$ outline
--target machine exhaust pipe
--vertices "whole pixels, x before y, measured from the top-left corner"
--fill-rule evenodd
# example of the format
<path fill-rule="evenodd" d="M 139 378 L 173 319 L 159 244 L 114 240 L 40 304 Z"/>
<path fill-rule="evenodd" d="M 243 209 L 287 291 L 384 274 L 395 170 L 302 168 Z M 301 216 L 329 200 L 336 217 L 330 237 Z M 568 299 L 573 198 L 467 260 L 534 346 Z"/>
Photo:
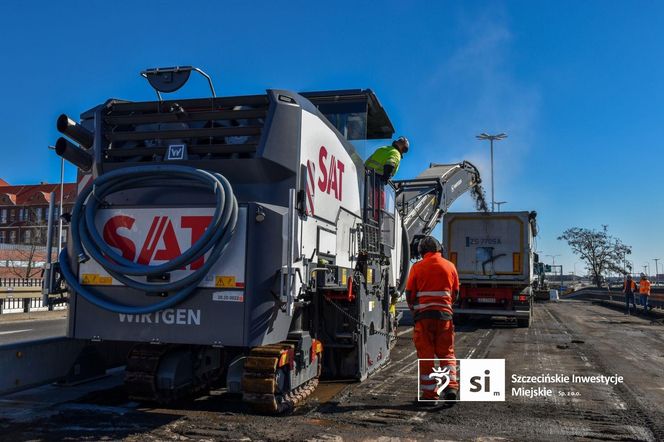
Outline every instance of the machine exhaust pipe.
<path fill-rule="evenodd" d="M 69 141 L 63 137 L 60 137 L 55 144 L 55 150 L 58 155 L 75 165 L 80 169 L 85 172 L 89 171 L 91 168 L 93 163 L 93 159 L 92 155 Z"/>
<path fill-rule="evenodd" d="M 78 143 L 83 147 L 87 149 L 92 148 L 94 141 L 94 134 L 67 116 L 66 114 L 61 114 L 57 120 L 57 130 L 61 133 L 67 136 Z"/>

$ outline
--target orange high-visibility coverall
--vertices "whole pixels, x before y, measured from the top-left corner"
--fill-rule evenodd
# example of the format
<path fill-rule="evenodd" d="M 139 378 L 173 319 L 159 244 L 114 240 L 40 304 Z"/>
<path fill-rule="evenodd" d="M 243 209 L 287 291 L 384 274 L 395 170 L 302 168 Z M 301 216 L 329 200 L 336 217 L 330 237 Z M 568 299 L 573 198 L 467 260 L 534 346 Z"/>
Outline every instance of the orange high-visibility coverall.
<path fill-rule="evenodd" d="M 455 359 L 454 346 L 454 328 L 452 320 L 452 306 L 459 288 L 459 280 L 455 266 L 449 261 L 443 258 L 440 252 L 425 254 L 422 260 L 414 264 L 410 272 L 406 288 L 407 302 L 414 315 L 415 324 L 413 338 L 419 359 Z M 420 361 L 420 376 L 421 398 L 426 399 L 438 399 L 436 378 L 428 376 L 433 372 L 434 361 Z M 448 372 L 449 382 L 447 389 L 458 389 L 458 382 L 456 374 L 456 361 L 441 361 L 440 368 Z"/>

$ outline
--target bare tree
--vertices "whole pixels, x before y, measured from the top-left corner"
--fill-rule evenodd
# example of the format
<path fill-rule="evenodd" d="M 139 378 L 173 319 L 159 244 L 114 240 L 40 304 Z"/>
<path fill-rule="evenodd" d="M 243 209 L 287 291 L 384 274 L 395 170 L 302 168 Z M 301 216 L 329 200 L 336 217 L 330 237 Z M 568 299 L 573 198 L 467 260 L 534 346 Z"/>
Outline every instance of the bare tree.
<path fill-rule="evenodd" d="M 610 236 L 605 227 L 601 231 L 575 227 L 565 230 L 558 240 L 565 240 L 572 250 L 574 254 L 580 257 L 586 265 L 592 276 L 594 284 L 599 287 L 602 281 L 602 275 L 607 272 L 627 273 L 628 266 L 624 263 L 626 255 L 631 254 L 631 247 L 624 244 L 617 238 Z"/>

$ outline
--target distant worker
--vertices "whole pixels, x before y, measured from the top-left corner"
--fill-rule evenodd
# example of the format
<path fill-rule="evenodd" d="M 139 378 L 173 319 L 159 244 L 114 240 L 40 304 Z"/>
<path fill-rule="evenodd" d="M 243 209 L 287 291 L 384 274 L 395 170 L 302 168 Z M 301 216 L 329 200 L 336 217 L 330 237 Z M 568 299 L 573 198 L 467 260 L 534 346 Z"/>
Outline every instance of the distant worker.
<path fill-rule="evenodd" d="M 651 290 L 651 284 L 646 275 L 641 273 L 641 278 L 638 285 L 639 285 L 640 303 L 643 306 L 644 312 L 647 312 L 649 306 L 648 302 Z"/>
<path fill-rule="evenodd" d="M 433 236 L 426 236 L 419 242 L 418 249 L 422 259 L 413 265 L 409 275 L 405 293 L 408 305 L 414 317 L 414 331 L 413 338 L 419 359 L 456 359 L 454 349 L 453 303 L 458 295 L 459 287 L 458 274 L 454 264 L 442 257 L 442 246 Z M 428 401 L 447 400 L 457 400 L 459 386 L 456 375 L 456 361 L 440 361 L 439 367 L 434 371 L 434 361 L 420 361 L 420 376 L 421 398 Z M 432 374 L 445 373 L 449 383 L 443 391 L 439 391 L 441 385 Z"/>
<path fill-rule="evenodd" d="M 368 169 L 373 169 L 376 173 L 378 175 L 382 177 L 385 182 L 397 173 L 403 155 L 409 151 L 409 142 L 407 138 L 403 136 L 401 136 L 390 145 L 377 148 L 371 156 L 366 161 L 364 166 Z"/>
<path fill-rule="evenodd" d="M 636 314 L 636 308 L 634 292 L 636 289 L 636 285 L 633 280 L 631 275 L 627 275 L 626 279 L 625 279 L 623 292 L 625 295 L 625 305 L 626 307 L 625 314 L 628 315 L 630 314 L 630 300 L 634 308 Z"/>

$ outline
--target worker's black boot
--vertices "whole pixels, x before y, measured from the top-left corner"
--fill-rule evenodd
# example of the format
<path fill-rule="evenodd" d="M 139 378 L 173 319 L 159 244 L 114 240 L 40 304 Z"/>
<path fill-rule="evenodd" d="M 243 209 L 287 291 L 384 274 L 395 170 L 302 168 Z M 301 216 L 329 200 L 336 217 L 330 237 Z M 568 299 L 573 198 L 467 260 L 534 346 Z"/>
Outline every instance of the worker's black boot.
<path fill-rule="evenodd" d="M 456 389 L 450 388 L 452 389 L 448 389 L 445 391 L 443 399 L 446 401 L 454 401 L 458 400 L 458 390 Z"/>

